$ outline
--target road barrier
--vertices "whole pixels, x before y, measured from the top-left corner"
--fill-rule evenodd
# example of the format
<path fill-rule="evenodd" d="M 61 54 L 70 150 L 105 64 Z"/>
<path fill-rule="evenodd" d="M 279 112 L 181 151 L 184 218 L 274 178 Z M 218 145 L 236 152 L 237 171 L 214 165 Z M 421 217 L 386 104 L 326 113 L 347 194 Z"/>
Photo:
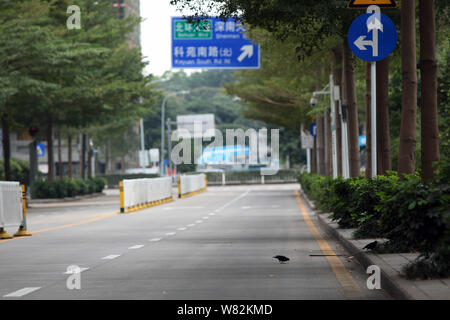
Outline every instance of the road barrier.
<path fill-rule="evenodd" d="M 9 239 L 13 237 L 5 231 L 5 228 L 12 227 L 18 227 L 18 231 L 13 236 L 29 236 L 32 234 L 26 231 L 26 199 L 25 186 L 20 186 L 18 182 L 0 182 L 0 239 Z"/>
<path fill-rule="evenodd" d="M 183 198 L 192 195 L 197 194 L 206 190 L 207 186 L 207 176 L 204 174 L 198 174 L 194 175 L 183 175 L 178 178 L 178 194 L 179 198 Z"/>
<path fill-rule="evenodd" d="M 216 172 L 207 172 L 208 185 L 212 186 L 237 185 L 262 184 L 274 184 L 293 183 L 297 183 L 297 176 L 303 171 L 295 169 L 281 169 L 273 175 L 261 175 L 260 170 L 248 171 L 238 171 Z"/>
<path fill-rule="evenodd" d="M 120 213 L 126 213 L 135 211 L 168 202 L 173 201 L 172 192 L 172 185 L 170 177 L 166 177 L 162 178 L 136 179 L 128 180 L 124 180 L 119 183 L 120 197 Z"/>

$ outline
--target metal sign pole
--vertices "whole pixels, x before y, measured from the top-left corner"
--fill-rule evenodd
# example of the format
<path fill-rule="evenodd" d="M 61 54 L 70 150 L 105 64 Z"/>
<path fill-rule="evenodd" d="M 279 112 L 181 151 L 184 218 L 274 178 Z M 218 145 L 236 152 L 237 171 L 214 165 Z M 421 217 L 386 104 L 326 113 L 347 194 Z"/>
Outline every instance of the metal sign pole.
<path fill-rule="evenodd" d="M 337 152 L 336 147 L 337 143 L 336 138 L 336 124 L 335 103 L 334 80 L 333 75 L 330 75 L 330 102 L 331 122 L 330 126 L 332 138 L 332 159 L 333 177 L 335 180 L 338 176 L 337 163 Z"/>
<path fill-rule="evenodd" d="M 372 62 L 371 65 L 371 129 L 372 133 L 371 140 L 371 147 L 372 153 L 371 151 L 372 171 L 372 178 L 377 176 L 377 128 L 376 126 L 377 122 L 376 115 L 377 117 L 376 104 L 376 62 Z"/>

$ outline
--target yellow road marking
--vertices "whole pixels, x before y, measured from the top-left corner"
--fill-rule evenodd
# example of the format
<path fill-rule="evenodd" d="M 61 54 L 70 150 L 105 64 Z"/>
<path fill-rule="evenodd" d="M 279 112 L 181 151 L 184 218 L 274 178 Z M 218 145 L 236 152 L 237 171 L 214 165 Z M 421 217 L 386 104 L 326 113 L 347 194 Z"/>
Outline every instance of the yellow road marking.
<path fill-rule="evenodd" d="M 353 299 L 358 299 L 362 297 L 362 293 L 361 289 L 346 268 L 340 259 L 336 256 L 325 256 L 336 278 L 343 288 L 345 293 L 348 298 Z M 321 235 L 315 226 L 307 213 L 306 209 L 299 195 L 298 191 L 294 191 L 301 211 L 304 219 L 309 229 L 313 235 L 324 255 L 337 255 L 324 238 Z"/>
<path fill-rule="evenodd" d="M 31 203 L 30 206 L 32 208 L 45 208 L 60 207 L 64 207 L 85 206 L 103 205 L 114 204 L 119 204 L 119 201 L 115 200 L 110 200 L 112 201 L 100 201 L 94 202 L 96 201 L 72 202 L 48 203 Z"/>
<path fill-rule="evenodd" d="M 63 225 L 35 231 L 32 231 L 33 235 L 50 231 L 59 230 L 86 224 L 98 221 L 105 219 L 109 217 L 115 216 L 118 214 L 116 213 L 111 213 L 113 214 L 108 214 L 102 215 L 89 219 L 70 224 L 67 224 Z M 18 237 L 12 239 L 0 240 L 0 243 L 6 242 L 19 239 L 21 239 L 24 237 Z"/>

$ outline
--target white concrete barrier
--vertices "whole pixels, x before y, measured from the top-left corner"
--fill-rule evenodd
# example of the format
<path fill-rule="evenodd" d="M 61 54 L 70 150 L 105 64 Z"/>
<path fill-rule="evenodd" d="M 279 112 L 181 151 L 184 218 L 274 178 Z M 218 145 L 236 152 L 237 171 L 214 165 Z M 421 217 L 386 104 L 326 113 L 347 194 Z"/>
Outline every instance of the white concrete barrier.
<path fill-rule="evenodd" d="M 119 186 L 121 195 L 121 213 L 133 211 L 140 209 L 146 208 L 153 205 L 173 200 L 172 195 L 172 186 L 170 177 L 165 177 L 163 178 L 139 179 L 133 179 L 123 180 Z"/>
<path fill-rule="evenodd" d="M 179 196 L 180 198 L 187 195 L 199 192 L 206 190 L 207 184 L 206 175 L 204 174 L 197 174 L 195 175 L 184 175 L 179 177 L 178 182 L 178 188 Z"/>
<path fill-rule="evenodd" d="M 22 190 L 18 182 L 0 182 L 0 239 L 12 238 L 6 233 L 5 228 L 15 227 L 19 228 L 22 224 L 23 218 Z"/>

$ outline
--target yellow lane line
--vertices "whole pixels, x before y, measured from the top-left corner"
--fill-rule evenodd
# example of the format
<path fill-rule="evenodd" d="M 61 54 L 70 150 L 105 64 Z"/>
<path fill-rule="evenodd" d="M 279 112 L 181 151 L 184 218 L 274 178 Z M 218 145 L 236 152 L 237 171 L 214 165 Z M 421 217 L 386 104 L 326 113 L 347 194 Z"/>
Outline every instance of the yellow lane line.
<path fill-rule="evenodd" d="M 64 207 L 85 206 L 102 205 L 115 204 L 119 204 L 119 201 L 115 200 L 110 200 L 112 201 L 99 201 L 95 202 L 95 201 L 74 202 L 70 202 L 50 203 L 31 203 L 29 206 L 32 208 L 43 208 Z"/>
<path fill-rule="evenodd" d="M 46 232 L 63 229 L 69 228 L 94 222 L 98 221 L 114 216 L 119 215 L 116 213 L 111 213 L 113 214 L 108 214 L 97 216 L 93 218 L 81 221 L 75 223 L 67 224 L 59 226 L 48 228 L 34 231 L 30 231 L 33 235 Z M 16 237 L 16 238 L 1 240 L 0 239 L 0 243 L 7 242 L 15 240 L 25 238 L 23 237 Z"/>
<path fill-rule="evenodd" d="M 340 259 L 336 256 L 325 256 L 330 266 L 338 281 L 344 290 L 346 296 L 350 299 L 359 299 L 363 296 L 361 289 L 353 278 Z M 322 237 L 320 233 L 315 226 L 310 218 L 302 201 L 299 195 L 298 191 L 294 191 L 301 211 L 304 219 L 309 229 L 313 235 L 324 255 L 337 255 L 334 251 L 330 246 L 326 240 Z"/>

